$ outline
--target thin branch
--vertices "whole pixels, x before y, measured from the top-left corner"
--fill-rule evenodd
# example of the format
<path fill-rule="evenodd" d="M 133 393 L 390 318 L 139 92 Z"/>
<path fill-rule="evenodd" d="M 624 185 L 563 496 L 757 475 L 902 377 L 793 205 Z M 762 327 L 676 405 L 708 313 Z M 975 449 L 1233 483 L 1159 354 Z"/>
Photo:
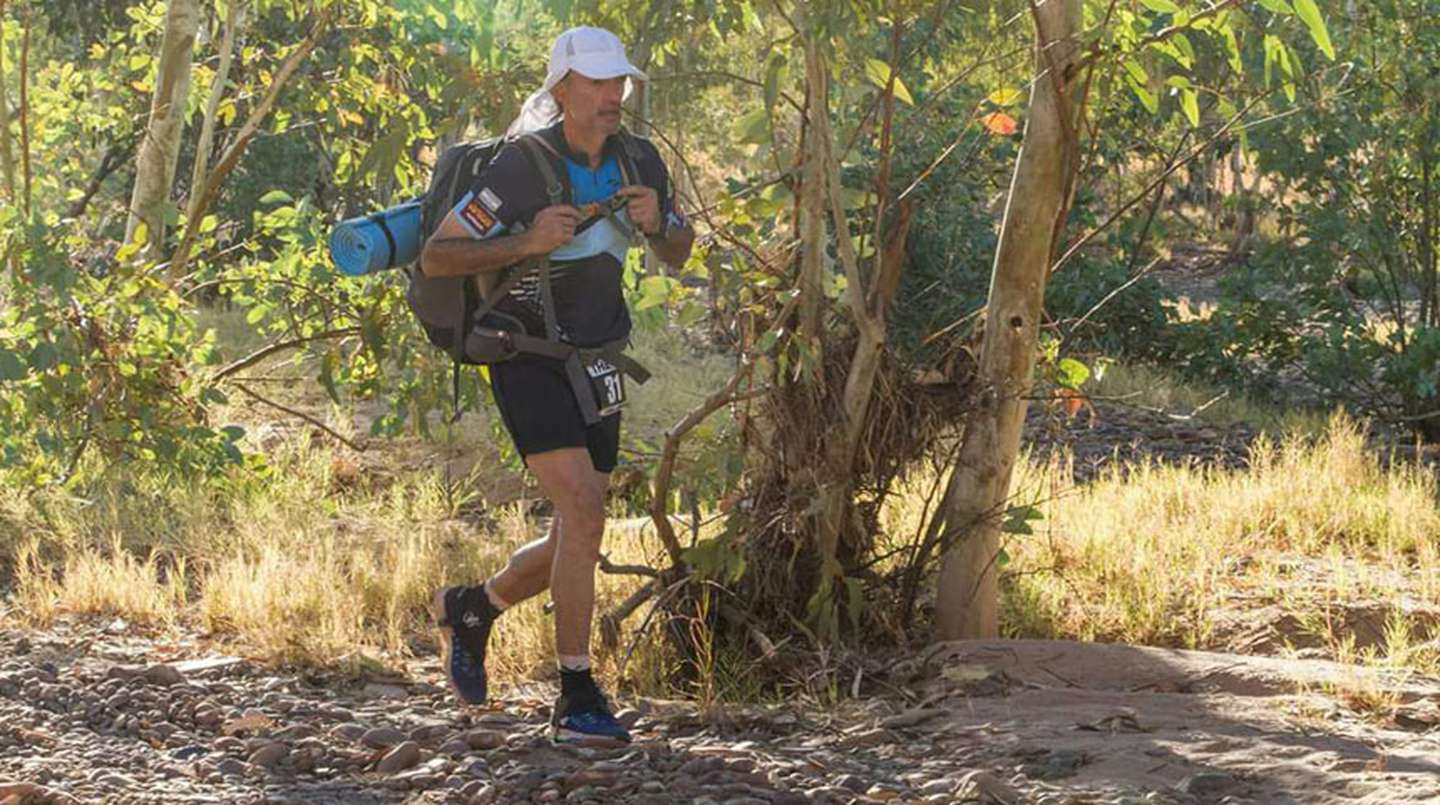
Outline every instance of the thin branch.
<path fill-rule="evenodd" d="M 726 71 L 720 70 L 700 70 L 663 76 L 657 76 L 651 81 L 680 80 L 693 77 L 698 78 L 714 77 L 727 79 L 740 83 L 762 88 L 766 87 L 764 82 Z M 779 97 L 785 101 L 798 112 L 804 112 L 801 104 L 783 90 L 779 92 Z"/>
<path fill-rule="evenodd" d="M 1174 37 L 1187 31 L 1195 30 L 1194 23 L 1217 15 L 1223 11 L 1240 5 L 1244 0 L 1224 0 L 1210 8 L 1193 14 L 1185 25 L 1171 25 L 1134 44 L 1128 52 L 1136 52 Z M 1074 66 L 1076 70 L 1087 68 L 1102 59 L 1122 52 L 1117 49 L 1106 49 L 1097 47 Z"/>
<path fill-rule="evenodd" d="M 602 555 L 599 564 L 599 569 L 603 572 L 614 575 L 638 575 L 653 578 L 660 576 L 660 571 L 647 566 L 637 565 L 618 565 L 612 562 L 607 555 Z"/>
<path fill-rule="evenodd" d="M 29 99 L 28 89 L 29 81 L 29 58 L 31 35 L 31 15 L 27 7 L 24 17 L 19 73 L 20 85 L 20 99 L 19 114 L 23 179 L 23 191 L 24 205 L 27 216 L 32 213 L 32 170 L 30 144 Z"/>
<path fill-rule="evenodd" d="M 66 217 L 72 219 L 81 217 L 90 203 L 100 190 L 105 180 L 130 159 L 136 147 L 138 138 L 125 143 L 108 147 L 81 197 L 76 200 L 67 211 Z"/>
<path fill-rule="evenodd" d="M 1184 158 L 1172 164 L 1131 199 L 1122 205 L 1108 217 L 1074 242 L 1050 267 L 1051 274 L 1057 271 L 1083 247 L 1137 205 L 1148 198 L 1150 194 L 1181 167 L 1191 162 L 1229 133 L 1248 111 L 1267 96 L 1262 93 L 1250 101 L 1205 141 L 1196 145 Z"/>
<path fill-rule="evenodd" d="M 675 566 L 684 567 L 683 550 L 668 516 L 667 506 L 676 460 L 681 442 L 688 432 L 710 415 L 722 407 L 735 401 L 735 392 L 740 382 L 748 375 L 749 363 L 742 361 L 740 366 L 726 384 L 693 409 L 672 428 L 668 430 L 654 481 L 650 513 L 658 534 Z"/>
<path fill-rule="evenodd" d="M 216 381 L 226 378 L 259 362 L 268 356 L 312 342 L 357 335 L 361 334 L 361 328 L 357 326 L 322 332 L 312 336 L 300 337 L 270 344 L 220 369 L 212 379 Z"/>
<path fill-rule="evenodd" d="M 254 109 L 208 178 L 197 203 L 192 206 L 191 213 L 186 223 L 185 232 L 170 261 L 170 273 L 175 279 L 183 276 L 203 217 L 218 195 L 220 187 L 236 165 L 275 104 L 282 89 L 294 72 L 318 45 L 321 37 L 330 26 L 330 12 L 325 12 L 317 19 L 308 35 L 290 55 L 275 74 L 264 98 Z"/>
<path fill-rule="evenodd" d="M 318 428 L 330 436 L 356 452 L 364 452 L 367 448 L 347 438 L 316 418 L 303 412 L 274 401 L 260 395 L 241 383 L 233 383 L 234 387 L 241 391 L 256 401 L 301 419 Z"/>

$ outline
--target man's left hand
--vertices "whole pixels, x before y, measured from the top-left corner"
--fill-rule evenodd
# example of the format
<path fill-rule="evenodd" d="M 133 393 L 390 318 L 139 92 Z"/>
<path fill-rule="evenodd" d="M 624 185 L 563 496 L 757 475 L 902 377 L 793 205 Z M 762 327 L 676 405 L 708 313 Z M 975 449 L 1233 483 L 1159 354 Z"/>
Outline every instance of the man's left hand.
<path fill-rule="evenodd" d="M 662 224 L 658 194 L 655 189 L 642 185 L 630 185 L 621 188 L 617 194 L 628 199 L 627 210 L 630 221 L 647 237 L 659 234 L 662 228 Z"/>

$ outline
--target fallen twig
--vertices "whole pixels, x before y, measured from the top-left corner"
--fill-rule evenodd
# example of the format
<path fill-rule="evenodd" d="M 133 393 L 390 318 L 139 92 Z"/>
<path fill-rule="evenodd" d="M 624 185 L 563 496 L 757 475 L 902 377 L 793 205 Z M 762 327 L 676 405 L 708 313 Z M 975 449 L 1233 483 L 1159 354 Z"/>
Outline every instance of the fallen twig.
<path fill-rule="evenodd" d="M 348 447 L 358 452 L 364 452 L 366 447 L 347 438 L 314 417 L 303 412 L 289 407 L 262 396 L 240 383 L 233 383 L 235 387 L 256 401 L 301 419 L 318 428 Z"/>

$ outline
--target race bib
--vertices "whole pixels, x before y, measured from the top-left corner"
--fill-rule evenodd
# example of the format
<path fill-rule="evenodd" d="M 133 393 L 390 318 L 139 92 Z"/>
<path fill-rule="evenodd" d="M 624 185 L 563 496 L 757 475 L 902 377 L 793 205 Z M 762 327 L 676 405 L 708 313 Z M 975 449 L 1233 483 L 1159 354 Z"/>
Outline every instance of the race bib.
<path fill-rule="evenodd" d="M 585 367 L 601 417 L 619 412 L 626 402 L 623 374 L 615 366 L 602 358 L 597 358 Z"/>

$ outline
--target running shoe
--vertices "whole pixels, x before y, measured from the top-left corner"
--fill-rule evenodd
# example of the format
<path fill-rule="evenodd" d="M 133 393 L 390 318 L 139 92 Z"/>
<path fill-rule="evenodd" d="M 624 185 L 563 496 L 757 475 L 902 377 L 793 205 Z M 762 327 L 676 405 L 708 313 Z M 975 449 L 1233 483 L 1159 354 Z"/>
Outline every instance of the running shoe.
<path fill-rule="evenodd" d="M 488 697 L 485 663 L 488 638 L 498 611 L 490 604 L 483 587 L 454 586 L 437 590 L 432 606 L 432 612 L 441 631 L 443 647 L 442 666 L 453 690 L 465 704 L 484 705 Z"/>
<path fill-rule="evenodd" d="M 553 742 L 563 744 L 627 744 L 631 742 L 630 733 L 614 716 L 604 696 L 592 682 L 586 690 L 570 694 L 562 694 L 556 702 L 551 721 Z"/>

